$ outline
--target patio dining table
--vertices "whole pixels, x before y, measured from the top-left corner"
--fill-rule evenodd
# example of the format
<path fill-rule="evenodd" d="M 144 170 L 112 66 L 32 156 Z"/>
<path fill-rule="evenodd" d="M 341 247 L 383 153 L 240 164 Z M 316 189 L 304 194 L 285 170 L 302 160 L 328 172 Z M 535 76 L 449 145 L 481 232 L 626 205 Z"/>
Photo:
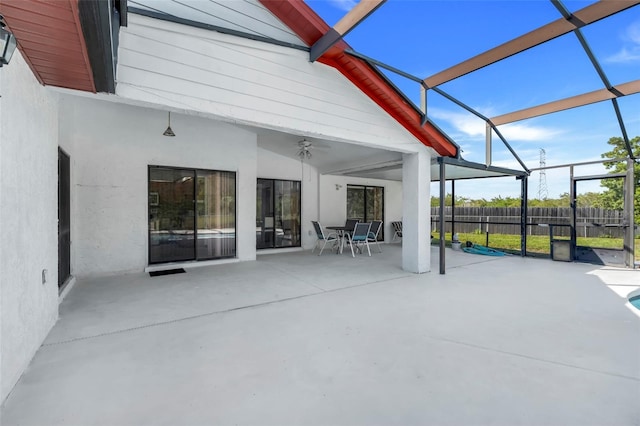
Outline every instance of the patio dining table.
<path fill-rule="evenodd" d="M 342 225 L 339 226 L 326 226 L 326 229 L 328 229 L 336 232 L 337 237 L 338 235 L 339 243 L 339 247 L 336 253 L 337 254 L 342 254 L 345 242 L 345 236 L 349 233 L 347 232 L 353 230 Z"/>

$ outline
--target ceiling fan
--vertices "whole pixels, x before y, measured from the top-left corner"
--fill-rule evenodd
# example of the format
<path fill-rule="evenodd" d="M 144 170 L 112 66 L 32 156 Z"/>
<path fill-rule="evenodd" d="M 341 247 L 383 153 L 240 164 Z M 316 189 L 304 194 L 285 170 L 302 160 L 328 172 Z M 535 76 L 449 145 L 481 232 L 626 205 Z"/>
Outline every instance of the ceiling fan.
<path fill-rule="evenodd" d="M 302 160 L 309 159 L 313 156 L 312 155 L 311 149 L 313 148 L 313 143 L 305 139 L 304 139 L 298 142 L 298 149 L 297 156 Z"/>

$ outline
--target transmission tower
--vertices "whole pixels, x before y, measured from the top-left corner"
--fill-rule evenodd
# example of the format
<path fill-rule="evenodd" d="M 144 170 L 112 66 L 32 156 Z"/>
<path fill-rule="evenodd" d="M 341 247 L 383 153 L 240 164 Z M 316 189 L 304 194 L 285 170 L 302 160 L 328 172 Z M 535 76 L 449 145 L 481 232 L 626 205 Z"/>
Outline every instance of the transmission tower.
<path fill-rule="evenodd" d="M 542 148 L 540 148 L 540 157 L 539 164 L 541 169 L 539 178 L 538 199 L 541 200 L 546 200 L 548 197 L 548 191 L 546 179 L 546 170 L 543 168 L 546 167 L 546 151 Z"/>

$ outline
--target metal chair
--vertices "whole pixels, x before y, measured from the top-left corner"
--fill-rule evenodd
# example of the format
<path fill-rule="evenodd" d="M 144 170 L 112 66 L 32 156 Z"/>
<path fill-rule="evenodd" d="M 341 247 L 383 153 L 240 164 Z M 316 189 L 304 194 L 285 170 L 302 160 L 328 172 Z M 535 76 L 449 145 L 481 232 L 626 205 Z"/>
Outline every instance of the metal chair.
<path fill-rule="evenodd" d="M 332 242 L 334 245 L 341 241 L 336 233 L 332 233 L 325 235 L 322 227 L 320 223 L 316 221 L 312 221 L 317 237 L 318 238 L 314 247 L 312 250 L 312 254 L 314 252 L 316 247 L 321 243 L 323 244 L 318 256 L 320 256 L 328 243 Z"/>
<path fill-rule="evenodd" d="M 382 253 L 381 247 L 378 242 L 378 236 L 382 227 L 383 222 L 381 221 L 372 221 L 370 231 L 367 237 L 367 243 L 375 243 L 378 248 L 380 253 Z"/>
<path fill-rule="evenodd" d="M 347 237 L 351 248 L 352 256 L 355 257 L 353 249 L 354 245 L 362 254 L 362 244 L 366 245 L 368 252 L 369 256 L 371 256 L 370 248 L 368 241 L 368 236 L 370 232 L 371 227 L 371 223 L 357 223 L 351 236 Z"/>
<path fill-rule="evenodd" d="M 341 249 L 348 241 L 348 237 L 350 237 L 353 233 L 356 224 L 360 222 L 359 219 L 347 219 L 344 226 L 344 229 L 340 235 L 338 236 L 343 238 L 342 245 Z"/>
<path fill-rule="evenodd" d="M 393 221 L 395 222 L 391 222 L 391 224 L 394 230 L 394 234 L 392 238 L 392 242 L 394 242 L 397 237 L 402 238 L 403 227 L 402 226 L 402 221 Z"/>
<path fill-rule="evenodd" d="M 347 219 L 345 223 L 345 232 L 349 233 L 349 234 L 353 233 L 355 226 L 360 221 L 357 219 Z"/>

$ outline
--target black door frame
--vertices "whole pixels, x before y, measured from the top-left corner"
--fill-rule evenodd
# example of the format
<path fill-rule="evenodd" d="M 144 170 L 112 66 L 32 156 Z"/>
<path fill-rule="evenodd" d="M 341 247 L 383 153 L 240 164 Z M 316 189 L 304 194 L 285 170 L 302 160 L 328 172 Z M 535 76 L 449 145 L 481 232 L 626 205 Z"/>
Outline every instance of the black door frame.
<path fill-rule="evenodd" d="M 60 292 L 71 277 L 71 226 L 70 222 L 71 218 L 70 210 L 71 204 L 70 161 L 70 157 L 62 148 L 58 147 L 58 287 Z"/>
<path fill-rule="evenodd" d="M 350 187 L 360 187 L 364 188 L 363 204 L 364 210 L 364 222 L 371 222 L 371 220 L 367 220 L 367 188 L 378 188 L 382 189 L 382 218 L 381 220 L 384 225 L 385 212 L 385 187 L 381 186 L 353 184 L 347 184 L 347 194 Z M 384 241 L 384 226 L 380 230 L 378 237 L 378 241 Z M 349 219 L 349 217 L 346 218 Z"/>
<path fill-rule="evenodd" d="M 570 179 L 571 183 L 570 190 L 570 206 L 571 210 L 570 233 L 570 256 L 571 260 L 579 261 L 580 259 L 577 241 L 577 204 L 578 190 L 577 186 L 578 182 L 597 180 L 616 179 L 622 179 L 623 183 L 622 187 L 626 189 L 627 173 L 586 176 L 574 176 L 572 168 Z M 620 252 L 625 253 L 625 258 L 623 262 L 627 261 L 627 253 L 634 244 L 633 238 L 629 243 L 626 231 L 623 238 L 623 245 L 622 249 L 600 249 L 615 252 Z M 626 198 L 628 195 L 623 189 L 623 205 L 626 205 Z M 626 230 L 629 224 L 618 226 Z M 633 267 L 633 265 L 625 265 L 629 267 Z"/>
<path fill-rule="evenodd" d="M 273 245 L 270 247 L 257 247 L 257 240 L 256 243 L 256 250 L 274 249 L 298 247 L 302 247 L 301 221 L 302 223 L 302 182 L 297 180 L 262 178 L 257 178 L 256 185 L 257 186 L 258 181 L 270 181 L 272 185 L 271 201 L 274 214 L 273 235 Z M 298 223 L 297 235 L 299 235 L 299 241 L 297 245 L 285 246 L 277 246 L 276 243 L 277 239 L 276 235 L 275 194 L 276 182 L 297 182 L 300 186 L 300 191 L 298 199 L 298 210 L 300 217 Z M 264 205 L 263 210 L 264 212 Z"/>

